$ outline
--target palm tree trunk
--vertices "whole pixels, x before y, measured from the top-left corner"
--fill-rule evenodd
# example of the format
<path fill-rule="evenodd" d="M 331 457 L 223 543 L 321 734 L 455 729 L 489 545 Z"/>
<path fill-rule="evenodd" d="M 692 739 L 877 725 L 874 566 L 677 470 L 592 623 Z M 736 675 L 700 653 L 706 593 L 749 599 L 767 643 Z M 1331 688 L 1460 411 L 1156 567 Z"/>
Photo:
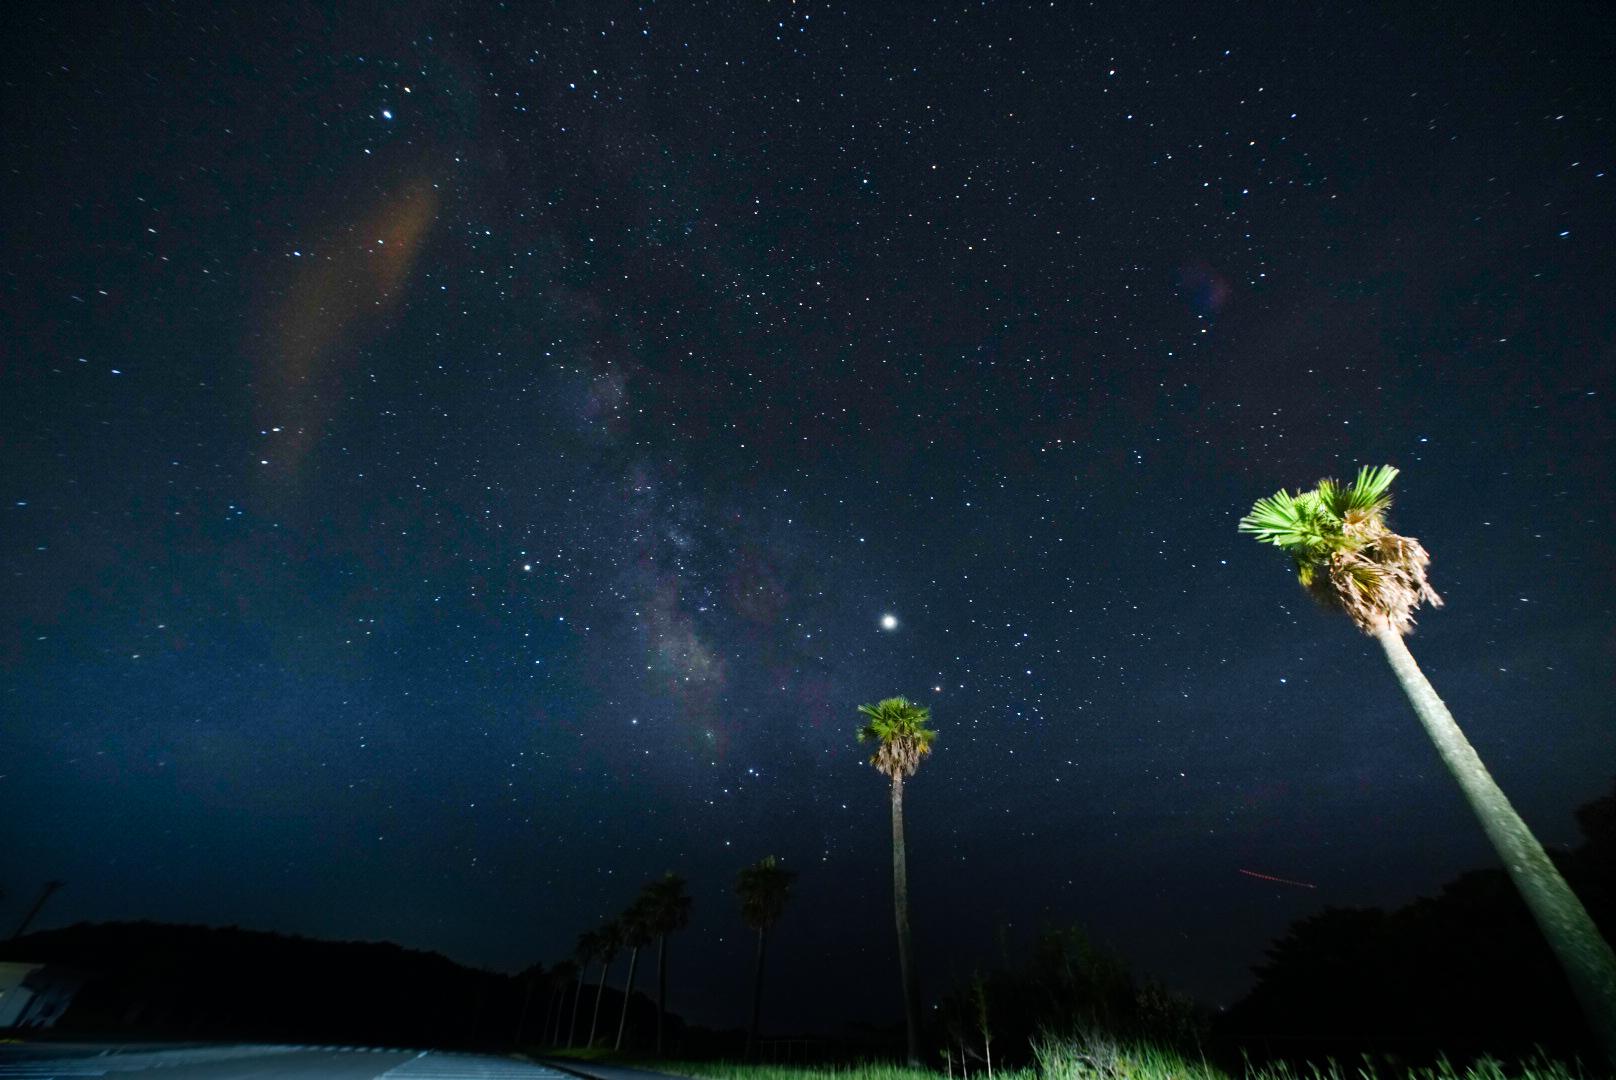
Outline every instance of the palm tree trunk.
<path fill-rule="evenodd" d="M 1612 1062 L 1616 1065 L 1616 956 L 1542 847 L 1504 795 L 1413 658 L 1400 633 L 1388 628 L 1376 633 L 1397 678 L 1449 771 L 1453 774 L 1565 972 L 1591 1028 Z"/>
<path fill-rule="evenodd" d="M 593 1047 L 597 1030 L 600 1010 L 604 987 L 609 970 L 610 959 L 603 961 L 601 974 L 597 989 L 597 997 L 594 1007 L 587 1047 Z"/>
<path fill-rule="evenodd" d="M 766 928 L 760 926 L 758 932 L 752 1011 L 746 1046 L 746 1060 L 752 1060 L 759 1033 L 761 1005 L 766 947 Z"/>
<path fill-rule="evenodd" d="M 525 991 L 515 1030 L 514 1044 L 520 1046 L 530 1007 L 537 978 L 530 976 L 526 981 Z"/>
<path fill-rule="evenodd" d="M 550 1000 L 547 1004 L 543 1032 L 548 1045 L 552 1047 L 559 1045 L 560 1022 L 564 1007 L 566 987 L 564 983 L 552 987 Z"/>
<path fill-rule="evenodd" d="M 631 950 L 631 956 L 630 965 L 618 1029 L 614 1046 L 614 1050 L 621 1051 L 623 1036 L 626 1023 L 626 1017 L 635 979 L 638 952 L 640 946 L 634 946 Z"/>
<path fill-rule="evenodd" d="M 574 1046 L 577 1022 L 578 1009 L 584 981 L 584 969 L 581 964 L 573 1000 L 573 1005 L 571 1017 L 568 1028 L 568 1036 L 567 1045 L 569 1049 Z"/>
<path fill-rule="evenodd" d="M 903 817 L 903 780 L 899 774 L 892 777 L 891 796 L 895 919 L 897 928 L 900 969 L 904 1000 L 908 1063 L 912 1068 L 921 1066 L 918 1045 L 918 991 L 912 959 Z"/>
<path fill-rule="evenodd" d="M 658 954 L 658 1012 L 656 1038 L 656 1051 L 659 1057 L 663 1054 L 664 1040 L 666 985 L 666 958 L 668 934 L 664 933 L 659 937 Z"/>

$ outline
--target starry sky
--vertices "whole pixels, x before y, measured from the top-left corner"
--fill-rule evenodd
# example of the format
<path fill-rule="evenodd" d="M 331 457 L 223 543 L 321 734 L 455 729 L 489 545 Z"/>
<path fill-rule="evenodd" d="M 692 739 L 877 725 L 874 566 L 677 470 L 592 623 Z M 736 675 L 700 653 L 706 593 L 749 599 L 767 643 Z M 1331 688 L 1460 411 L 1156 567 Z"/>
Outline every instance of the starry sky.
<path fill-rule="evenodd" d="M 18 6 L 0 34 L 0 236 L 0 880 L 8 929 L 46 877 L 68 882 L 38 924 L 145 917 L 398 942 L 506 971 L 553 960 L 665 870 L 690 878 L 694 920 L 674 944 L 670 1005 L 700 1023 L 742 1024 L 752 942 L 729 890 L 740 866 L 772 852 L 801 875 L 775 942 L 768 1026 L 801 1030 L 899 1018 L 885 786 L 853 741 L 857 704 L 900 693 L 932 706 L 939 740 L 908 795 L 910 882 L 923 992 L 934 996 L 1046 925 L 1080 924 L 1134 965 L 1218 1006 L 1238 998 L 1269 939 L 1324 905 L 1397 904 L 1492 856 L 1371 640 L 1311 605 L 1280 555 L 1234 531 L 1256 497 L 1378 462 L 1402 467 L 1392 525 L 1426 544 L 1446 609 L 1425 614 L 1410 646 L 1505 788 L 1546 843 L 1574 842 L 1573 807 L 1606 791 L 1614 768 L 1616 362 L 1616 24 L 1598 3 L 1387 5 L 619 3 L 565 4 Z"/>

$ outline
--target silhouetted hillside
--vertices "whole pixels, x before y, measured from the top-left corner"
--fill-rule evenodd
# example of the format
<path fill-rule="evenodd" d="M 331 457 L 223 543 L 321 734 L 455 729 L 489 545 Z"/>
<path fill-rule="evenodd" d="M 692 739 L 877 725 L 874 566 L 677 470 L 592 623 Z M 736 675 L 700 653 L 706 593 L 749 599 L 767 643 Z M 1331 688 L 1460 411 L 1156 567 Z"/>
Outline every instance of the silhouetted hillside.
<path fill-rule="evenodd" d="M 537 1032 L 551 988 L 535 969 L 521 976 L 507 976 L 464 967 L 436 953 L 409 950 L 390 943 L 329 942 L 247 930 L 139 922 L 79 925 L 36 933 L 0 947 L 0 958 L 65 965 L 86 974 L 87 981 L 58 1027 L 65 1031 L 189 1038 L 227 1038 L 434 1046 L 497 1045 L 513 1042 L 530 974 L 536 981 L 529 1012 L 529 1032 Z"/>
<path fill-rule="evenodd" d="M 1421 1060 L 1443 1052 L 1456 1059 L 1486 1052 L 1507 1057 L 1530 1055 L 1538 1046 L 1562 1057 L 1599 1058 L 1562 972 L 1503 868 L 1471 871 L 1444 886 L 1440 893 L 1394 910 L 1332 908 L 1296 923 L 1268 951 L 1267 961 L 1255 969 L 1259 983 L 1219 1024 L 1220 1032 L 1256 1056 L 1354 1057 L 1361 1052 L 1383 1052 Z M 1616 796 L 1615 792 L 1579 808 L 1577 818 L 1585 842 L 1574 851 L 1550 853 L 1609 941 L 1616 930 Z"/>

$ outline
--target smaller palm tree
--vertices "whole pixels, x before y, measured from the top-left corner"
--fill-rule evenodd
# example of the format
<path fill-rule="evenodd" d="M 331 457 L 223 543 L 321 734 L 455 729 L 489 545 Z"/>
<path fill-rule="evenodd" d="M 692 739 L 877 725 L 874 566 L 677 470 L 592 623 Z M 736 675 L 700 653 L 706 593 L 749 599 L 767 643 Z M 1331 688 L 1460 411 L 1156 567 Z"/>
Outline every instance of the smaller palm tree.
<path fill-rule="evenodd" d="M 931 710 L 897 696 L 857 709 L 867 720 L 857 733 L 858 741 L 877 744 L 869 763 L 889 779 L 893 853 L 894 903 L 906 1026 L 908 1064 L 920 1067 L 918 983 L 912 958 L 903 809 L 903 786 L 931 751 L 937 732 L 927 727 Z"/>
<path fill-rule="evenodd" d="M 621 1051 L 630 999 L 633 992 L 636 973 L 638 952 L 656 938 L 651 919 L 651 910 L 646 898 L 642 893 L 618 919 L 623 931 L 624 943 L 630 950 L 630 964 L 614 1049 Z"/>
<path fill-rule="evenodd" d="M 587 1046 L 594 1047 L 604 987 L 610 969 L 622 947 L 624 935 L 620 924 L 615 920 L 609 920 L 597 929 L 599 949 L 598 956 L 602 964 Z"/>
<path fill-rule="evenodd" d="M 575 941 L 573 959 L 577 966 L 577 982 L 574 993 L 571 1017 L 568 1026 L 567 1048 L 572 1048 L 575 1043 L 578 1013 L 586 970 L 599 956 L 601 945 L 598 931 L 592 930 L 580 934 Z"/>
<path fill-rule="evenodd" d="M 565 1005 L 567 993 L 571 987 L 576 976 L 577 965 L 573 960 L 567 959 L 558 963 L 550 972 L 551 1000 L 546 1019 L 546 1030 L 549 1046 L 560 1046 L 562 1021 L 565 1015 Z"/>
<path fill-rule="evenodd" d="M 686 892 L 685 879 L 669 871 L 663 878 L 648 885 L 644 892 L 650 925 L 658 940 L 658 1017 L 656 1039 L 656 1051 L 659 1056 L 663 1053 L 666 1010 L 667 960 L 669 936 L 688 925 L 692 900 Z"/>
<path fill-rule="evenodd" d="M 742 916 L 747 926 L 758 931 L 752 1010 L 745 1053 L 749 1059 L 753 1056 L 759 1029 L 767 933 L 782 915 L 796 874 L 782 866 L 772 854 L 741 870 L 734 889 L 741 902 Z"/>
<path fill-rule="evenodd" d="M 535 963 L 518 975 L 523 987 L 522 1003 L 515 1028 L 514 1043 L 519 1046 L 524 1043 L 534 992 L 539 984 L 546 981 L 546 973 L 541 963 Z"/>

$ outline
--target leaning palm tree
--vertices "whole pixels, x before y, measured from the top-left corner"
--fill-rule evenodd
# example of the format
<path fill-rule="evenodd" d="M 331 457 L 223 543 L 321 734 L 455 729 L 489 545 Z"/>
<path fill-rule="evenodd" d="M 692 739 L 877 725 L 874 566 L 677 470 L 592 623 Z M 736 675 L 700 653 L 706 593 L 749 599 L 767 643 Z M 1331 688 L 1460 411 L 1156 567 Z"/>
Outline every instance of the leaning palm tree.
<path fill-rule="evenodd" d="M 930 752 L 937 733 L 926 726 L 930 718 L 930 710 L 899 696 L 857 709 L 868 719 L 858 732 L 859 742 L 874 741 L 877 747 L 869 763 L 890 780 L 893 856 L 894 898 L 901 978 L 904 998 L 908 1063 L 915 1068 L 920 1066 L 918 1035 L 919 1020 L 917 979 L 912 961 L 903 816 L 903 787 L 905 780 L 915 774 L 922 759 Z"/>
<path fill-rule="evenodd" d="M 653 940 L 656 934 L 651 923 L 649 905 L 643 892 L 618 919 L 624 933 L 624 943 L 630 950 L 630 964 L 614 1049 L 621 1051 L 627 1014 L 635 980 L 638 952 Z"/>
<path fill-rule="evenodd" d="M 1390 488 L 1398 469 L 1362 467 L 1351 486 L 1324 479 L 1313 490 L 1291 494 L 1284 490 L 1258 501 L 1238 528 L 1291 554 L 1301 585 L 1328 607 L 1341 610 L 1381 645 L 1404 692 L 1446 766 L 1457 782 L 1562 966 L 1591 1025 L 1616 1064 L 1616 957 L 1545 851 L 1506 798 L 1418 666 L 1404 641 L 1420 603 L 1442 604 L 1426 577 L 1430 556 L 1417 540 L 1393 533 L 1385 523 Z"/>
<path fill-rule="evenodd" d="M 567 1048 L 573 1048 L 575 1041 L 579 1003 L 580 1003 L 586 970 L 599 956 L 602 943 L 597 930 L 591 930 L 580 934 L 575 941 L 573 959 L 577 965 L 577 984 L 574 993 L 571 1016 L 568 1027 Z"/>
<path fill-rule="evenodd" d="M 738 876 L 735 889 L 741 904 L 742 916 L 747 926 L 758 931 L 751 1019 L 746 1044 L 746 1057 L 752 1058 L 759 1029 L 767 933 L 782 915 L 796 874 L 782 866 L 775 856 L 770 855 L 743 869 Z"/>
<path fill-rule="evenodd" d="M 656 1049 L 659 1056 L 663 1053 L 666 1007 L 668 936 L 687 925 L 692 901 L 687 893 L 685 879 L 669 871 L 663 878 L 648 885 L 644 892 L 650 925 L 658 941 L 658 1016 L 656 1038 Z"/>
<path fill-rule="evenodd" d="M 599 948 L 598 957 L 602 963 L 600 978 L 597 988 L 597 996 L 593 1012 L 587 1046 L 593 1048 L 595 1041 L 604 987 L 610 969 L 623 945 L 623 931 L 617 920 L 609 920 L 597 929 Z"/>

